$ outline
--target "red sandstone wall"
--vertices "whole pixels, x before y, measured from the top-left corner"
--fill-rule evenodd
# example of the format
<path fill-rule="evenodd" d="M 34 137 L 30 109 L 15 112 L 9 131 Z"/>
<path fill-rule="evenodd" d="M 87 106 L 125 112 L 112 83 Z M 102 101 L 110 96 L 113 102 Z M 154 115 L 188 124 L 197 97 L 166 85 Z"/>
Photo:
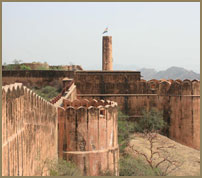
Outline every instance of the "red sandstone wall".
<path fill-rule="evenodd" d="M 181 96 L 171 97 L 170 102 L 170 110 L 171 114 L 170 119 L 171 119 L 170 134 L 169 133 L 170 137 L 171 138 L 179 142 L 192 147 L 199 150 L 200 148 L 200 82 L 196 81 L 192 81 L 186 80 L 181 83 L 177 85 L 181 84 L 181 90 L 182 94 Z"/>
<path fill-rule="evenodd" d="M 132 117 L 140 117 L 142 109 L 149 110 L 153 107 L 157 108 L 164 112 L 164 119 L 170 124 L 169 131 L 169 137 L 181 143 L 199 150 L 200 148 L 200 81 L 195 80 L 191 81 L 187 80 L 182 81 L 178 80 L 174 81 L 173 80 L 167 81 L 159 81 L 155 80 L 147 81 L 142 80 L 137 82 L 135 87 L 137 92 L 141 92 L 143 93 L 125 94 L 89 94 L 78 94 L 78 98 L 85 98 L 89 99 L 91 98 L 98 99 L 102 98 L 115 101 L 117 102 L 120 109 Z"/>
<path fill-rule="evenodd" d="M 74 76 L 74 71 L 65 71 L 47 70 L 7 70 L 3 70 L 2 73 L 2 85 L 6 85 L 11 84 L 16 82 L 21 83 L 22 83 L 26 86 L 31 87 L 38 87 L 40 88 L 47 85 L 53 86 L 57 85 L 62 87 L 62 79 L 66 77 L 73 78 Z"/>
<path fill-rule="evenodd" d="M 72 102 L 68 100 L 64 100 L 64 108 L 58 107 L 59 135 L 59 156 L 67 160 L 73 160 L 77 165 L 80 169 L 84 175 L 91 176 L 95 176 L 99 175 L 100 171 L 104 171 L 108 169 L 117 175 L 118 175 L 118 160 L 119 156 L 117 128 L 117 112 L 116 103 L 112 102 L 107 102 L 92 100 L 75 100 Z"/>
<path fill-rule="evenodd" d="M 55 107 L 51 104 L 47 102 L 43 99 L 21 84 L 14 83 L 16 84 L 5 86 L 2 89 L 2 176 L 28 176 L 39 175 L 42 173 L 47 176 L 48 172 L 42 170 L 42 164 L 45 160 L 49 159 L 53 159 L 57 157 L 57 111 Z"/>
<path fill-rule="evenodd" d="M 149 80 L 151 81 L 140 80 L 140 72 L 116 71 L 111 72 L 91 71 L 82 71 L 71 74 L 75 79 L 75 83 L 77 87 L 77 94 L 90 94 L 88 95 L 81 95 L 80 97 L 100 99 L 109 99 L 117 102 L 120 109 L 131 116 L 138 116 L 143 108 L 148 109 L 152 107 L 156 107 L 164 111 L 165 120 L 169 120 L 171 124 L 170 131 L 170 137 L 178 141 L 183 140 L 183 143 L 198 149 L 200 144 L 200 81 L 190 81 L 192 84 L 186 84 L 186 81 L 182 81 L 178 80 L 174 81 L 173 80 L 165 81 Z M 14 76 L 18 77 L 13 79 L 14 82 L 20 78 L 29 83 L 36 78 L 36 81 L 32 82 L 36 85 L 38 80 L 40 85 L 46 82 L 56 82 L 60 81 L 60 76 L 65 77 L 68 75 L 62 71 L 41 71 L 35 71 L 34 73 L 25 71 L 8 71 L 3 71 L 3 83 L 12 80 L 13 75 Z M 188 94 L 192 94 L 188 96 L 183 96 Z M 184 134 L 187 130 L 189 132 Z"/>
<path fill-rule="evenodd" d="M 77 92 L 75 84 L 74 86 L 74 81 L 73 81 L 70 83 L 64 88 L 63 89 L 61 93 L 52 99 L 51 98 L 50 103 L 54 104 L 56 106 L 61 106 L 63 103 L 63 99 L 67 99 L 71 101 L 75 100 L 76 98 L 77 100 Z"/>
<path fill-rule="evenodd" d="M 118 94 L 133 93 L 133 90 L 135 90 L 135 88 L 131 86 L 136 86 L 137 81 L 141 80 L 140 79 L 140 72 L 128 71 L 81 71 L 77 71 L 74 80 L 75 80 L 75 84 L 77 87 L 77 93 L 84 94 Z"/>
<path fill-rule="evenodd" d="M 110 36 L 103 36 L 102 45 L 102 70 L 111 70 L 113 69 L 112 65 L 113 67 L 112 51 L 112 37 Z"/>

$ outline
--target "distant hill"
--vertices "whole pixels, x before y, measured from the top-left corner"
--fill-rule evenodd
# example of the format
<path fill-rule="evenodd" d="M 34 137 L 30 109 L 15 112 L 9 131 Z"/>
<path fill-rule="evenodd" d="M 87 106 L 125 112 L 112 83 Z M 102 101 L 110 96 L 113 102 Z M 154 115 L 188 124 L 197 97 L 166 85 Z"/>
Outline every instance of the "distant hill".
<path fill-rule="evenodd" d="M 141 73 L 143 79 L 147 80 L 154 79 L 182 79 L 180 80 L 188 79 L 192 80 L 195 79 L 200 80 L 200 74 L 194 72 L 190 70 L 187 70 L 183 68 L 177 67 L 171 67 L 166 70 L 157 72 L 155 69 L 150 69 L 144 68 L 140 69 Z"/>
<path fill-rule="evenodd" d="M 152 68 L 139 68 L 139 67 L 135 65 L 121 64 L 113 64 L 113 70 L 127 70 L 136 71 L 140 71 L 142 76 L 144 76 L 141 78 L 146 80 L 157 79 L 174 79 L 172 80 L 178 79 L 185 80 L 183 79 L 188 79 L 192 80 L 195 79 L 200 80 L 200 74 L 194 72 L 190 70 L 185 69 L 180 67 L 171 67 L 166 70 L 162 71 L 158 71 Z M 99 65 L 96 65 L 92 66 L 88 66 L 83 70 L 102 70 L 100 66 Z"/>

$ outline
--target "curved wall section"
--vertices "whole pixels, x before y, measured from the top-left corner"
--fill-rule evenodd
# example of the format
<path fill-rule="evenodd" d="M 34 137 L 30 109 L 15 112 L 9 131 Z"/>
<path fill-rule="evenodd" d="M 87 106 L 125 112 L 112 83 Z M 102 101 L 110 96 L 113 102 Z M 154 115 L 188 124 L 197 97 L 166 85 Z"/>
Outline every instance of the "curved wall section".
<path fill-rule="evenodd" d="M 80 169 L 83 175 L 90 176 L 96 176 L 105 171 L 110 170 L 113 174 L 118 175 L 118 167 L 119 149 L 118 144 L 117 107 L 117 103 L 109 101 L 83 100 L 76 100 L 72 102 L 68 100 L 63 100 L 64 104 L 64 107 L 58 107 L 59 121 L 59 156 L 66 160 L 71 160 L 75 162 Z"/>

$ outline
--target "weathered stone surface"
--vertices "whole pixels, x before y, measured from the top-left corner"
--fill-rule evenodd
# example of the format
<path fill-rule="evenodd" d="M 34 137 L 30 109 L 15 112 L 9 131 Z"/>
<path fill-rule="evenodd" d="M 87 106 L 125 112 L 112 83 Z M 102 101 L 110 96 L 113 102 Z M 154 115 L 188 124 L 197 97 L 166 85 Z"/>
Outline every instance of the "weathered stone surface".
<path fill-rule="evenodd" d="M 155 81 L 157 80 L 145 81 L 141 80 L 136 82 L 135 87 L 130 87 L 131 90 L 127 93 L 122 94 L 118 93 L 114 89 L 114 93 L 103 93 L 99 90 L 93 90 L 91 94 L 87 91 L 81 91 L 85 92 L 77 96 L 82 98 L 93 99 L 99 100 L 101 98 L 107 100 L 107 99 L 115 101 L 118 103 L 120 110 L 127 114 L 132 118 L 136 118 L 141 117 L 141 111 L 145 110 L 149 111 L 152 107 L 156 108 L 164 113 L 164 119 L 170 124 L 169 131 L 169 136 L 170 138 L 188 146 L 192 147 L 196 149 L 200 149 L 200 81 L 196 80 L 191 81 L 189 80 L 179 81 L 181 80 L 171 80 L 165 81 L 167 80 Z M 85 83 L 81 84 L 85 86 Z"/>
<path fill-rule="evenodd" d="M 20 84 L 16 83 L 15 84 L 2 87 L 2 134 L 3 138 L 2 143 L 2 170 L 3 168 L 2 175 L 5 176 L 26 176 L 46 174 L 39 166 L 47 159 L 55 159 L 57 156 L 57 111 L 55 107 L 51 104 L 42 99 L 30 90 Z"/>
<path fill-rule="evenodd" d="M 74 161 L 81 170 L 83 175 L 92 176 L 100 175 L 100 171 L 104 171 L 108 169 L 118 175 L 118 151 L 117 114 L 117 103 L 109 101 L 85 100 L 77 100 L 73 101 L 67 100 L 63 100 L 65 108 L 58 108 L 59 120 L 59 137 L 63 137 L 59 139 L 59 153 L 60 157 L 70 160 Z M 66 142 L 64 138 L 68 139 Z"/>
<path fill-rule="evenodd" d="M 36 86 L 34 87 L 39 87 L 49 85 L 53 86 L 56 85 L 63 86 L 62 79 L 65 77 L 73 78 L 75 73 L 74 71 L 47 70 L 3 70 L 2 73 L 2 84 L 5 85 L 11 84 L 17 82 L 23 83 L 25 85 L 29 87 Z"/>
<path fill-rule="evenodd" d="M 102 70 L 112 70 L 113 63 L 111 62 L 113 61 L 112 56 L 112 37 L 110 36 L 103 36 L 102 53 Z"/>

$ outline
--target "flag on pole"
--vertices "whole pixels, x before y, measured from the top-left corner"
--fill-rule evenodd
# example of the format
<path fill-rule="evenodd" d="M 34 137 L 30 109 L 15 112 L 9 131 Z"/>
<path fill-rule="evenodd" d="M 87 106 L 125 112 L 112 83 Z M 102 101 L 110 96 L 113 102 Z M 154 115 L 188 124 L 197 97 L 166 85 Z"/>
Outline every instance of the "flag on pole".
<path fill-rule="evenodd" d="M 103 34 L 108 32 L 108 28 L 109 27 L 105 28 L 104 32 L 103 33 Z"/>

